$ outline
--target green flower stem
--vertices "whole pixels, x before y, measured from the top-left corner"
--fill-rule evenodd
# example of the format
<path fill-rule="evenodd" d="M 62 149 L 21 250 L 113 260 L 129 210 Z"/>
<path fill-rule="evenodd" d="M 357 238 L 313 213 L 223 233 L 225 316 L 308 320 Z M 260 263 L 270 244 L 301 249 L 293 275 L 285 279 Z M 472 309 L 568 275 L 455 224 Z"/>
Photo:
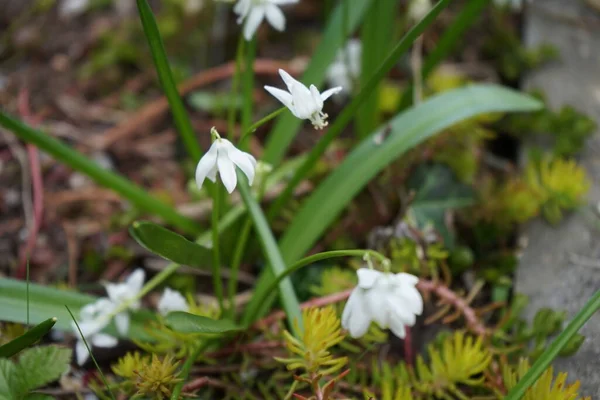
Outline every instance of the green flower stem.
<path fill-rule="evenodd" d="M 145 35 L 148 41 L 155 66 L 160 82 L 166 96 L 176 125 L 187 151 L 194 161 L 198 161 L 202 155 L 202 151 L 197 140 L 188 114 L 175 84 L 160 34 L 152 11 L 146 0 L 137 0 L 137 4 Z"/>
<path fill-rule="evenodd" d="M 179 400 L 181 392 L 190 373 L 194 363 L 198 357 L 209 345 L 212 341 L 207 340 L 197 347 L 193 351 L 186 360 L 182 367 L 180 375 L 182 381 L 177 384 L 174 388 L 173 392 L 170 398 L 172 400 Z"/>
<path fill-rule="evenodd" d="M 244 59 L 244 68 L 242 76 L 242 92 L 243 98 L 241 118 L 241 132 L 245 132 L 251 124 L 253 109 L 254 69 L 254 65 L 257 43 L 255 36 L 248 44 L 247 49 Z M 237 146 L 243 150 L 247 150 L 247 144 L 243 141 L 241 139 Z"/>
<path fill-rule="evenodd" d="M 244 133 L 238 142 L 241 144 L 246 140 L 248 136 L 255 132 L 260 126 L 272 120 L 278 116 L 282 113 L 287 110 L 287 107 L 282 107 L 269 114 L 250 126 Z"/>
<path fill-rule="evenodd" d="M 233 75 L 231 87 L 231 99 L 228 111 L 228 134 L 233 136 L 235 131 L 236 111 L 236 104 L 234 100 L 238 95 L 238 89 L 240 77 L 241 65 L 243 57 L 245 45 L 245 41 L 242 34 L 240 36 L 238 42 L 236 54 L 236 59 L 234 75 Z"/>
<path fill-rule="evenodd" d="M 285 271 L 285 263 L 266 218 L 256 200 L 253 196 L 248 185 L 246 178 L 242 173 L 238 172 L 238 187 L 243 200 L 250 215 L 253 221 L 255 230 L 258 235 L 263 251 L 268 261 L 268 265 L 273 276 L 277 277 Z M 278 285 L 279 289 L 280 301 L 286 313 L 290 329 L 297 337 L 302 330 L 302 322 L 300 306 L 293 286 L 290 279 L 287 277 L 281 280 Z M 245 322 L 248 322 L 247 317 Z"/>
<path fill-rule="evenodd" d="M 83 334 L 79 325 L 69 307 L 65 305 L 65 307 L 67 310 L 76 326 L 81 338 L 85 345 L 88 352 L 94 363 L 102 381 L 106 388 L 112 400 L 116 400 L 113 394 L 106 378 L 95 358 L 88 344 L 86 339 Z"/>
<path fill-rule="evenodd" d="M 451 0 L 440 0 L 423 19 L 408 32 L 396 45 L 380 66 L 371 76 L 371 77 L 357 95 L 338 117 L 326 133 L 319 141 L 309 154 L 305 162 L 296 172 L 288 184 L 285 190 L 278 198 L 270 208 L 268 214 L 269 218 L 273 218 L 280 212 L 284 205 L 288 203 L 293 194 L 294 189 L 308 174 L 321 157 L 329 145 L 345 128 L 353 119 L 362 103 L 367 100 L 377 87 L 379 83 L 388 73 L 394 66 L 400 57 L 410 48 L 412 44 L 425 30 L 435 19 L 443 9 L 447 7 Z"/>
<path fill-rule="evenodd" d="M 52 156 L 57 160 L 88 176 L 101 185 L 115 191 L 140 209 L 159 216 L 168 222 L 190 233 L 196 234 L 202 231 L 199 224 L 181 215 L 175 210 L 149 194 L 145 190 L 119 175 L 104 169 L 80 153 L 56 139 L 38 130 L 32 128 L 0 112 L 0 126 L 12 131 L 15 135 L 26 142 L 31 143 Z"/>
<path fill-rule="evenodd" d="M 213 271 L 212 270 L 213 278 L 213 283 L 215 294 L 216 295 L 221 312 L 224 312 L 223 291 L 221 273 L 221 265 L 219 235 L 219 230 L 220 208 L 223 191 L 218 181 L 217 185 L 213 185 L 213 197 L 212 220 L 211 224 L 212 228 L 212 237 Z"/>
<path fill-rule="evenodd" d="M 291 274 L 304 267 L 319 261 L 332 258 L 347 257 L 360 257 L 371 256 L 379 260 L 384 267 L 389 265 L 389 259 L 377 251 L 371 250 L 354 249 L 350 250 L 338 250 L 319 253 L 306 257 L 296 262 L 280 274 L 276 276 L 265 291 L 261 293 L 257 304 L 261 304 L 267 300 L 267 299 L 278 286 L 280 282 Z M 252 321 L 257 318 L 257 313 L 253 313 L 251 316 L 250 321 Z"/>
<path fill-rule="evenodd" d="M 504 400 L 518 400 L 522 398 L 526 392 L 536 381 L 558 355 L 563 348 L 570 340 L 581 328 L 600 308 L 600 290 L 595 293 L 581 310 L 577 314 L 564 330 L 542 354 L 512 390 L 507 395 Z"/>
<path fill-rule="evenodd" d="M 228 283 L 228 293 L 229 303 L 228 314 L 230 319 L 234 320 L 235 312 L 234 299 L 238 286 L 238 277 L 242 259 L 245 251 L 247 242 L 252 228 L 252 220 L 249 216 L 245 221 L 240 234 L 239 233 L 230 268 L 231 274 Z"/>

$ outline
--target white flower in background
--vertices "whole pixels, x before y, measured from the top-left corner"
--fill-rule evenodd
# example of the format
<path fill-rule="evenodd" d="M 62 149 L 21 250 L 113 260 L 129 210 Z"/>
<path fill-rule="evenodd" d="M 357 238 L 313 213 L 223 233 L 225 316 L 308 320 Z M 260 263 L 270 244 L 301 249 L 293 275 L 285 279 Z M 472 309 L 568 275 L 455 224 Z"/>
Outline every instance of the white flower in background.
<path fill-rule="evenodd" d="M 63 0 L 60 4 L 59 11 L 59 15 L 64 18 L 70 18 L 75 17 L 82 14 L 88 9 L 90 4 L 90 0 Z"/>
<path fill-rule="evenodd" d="M 200 160 L 196 168 L 195 177 L 198 188 L 202 187 L 203 183 L 206 178 L 210 179 L 212 182 L 216 182 L 216 176 L 218 172 L 227 191 L 231 194 L 237 185 L 237 178 L 235 166 L 239 167 L 248 179 L 250 185 L 252 185 L 255 176 L 256 160 L 253 156 L 238 149 L 227 139 L 222 139 L 214 127 L 211 130 L 213 142 L 209 150 Z"/>
<path fill-rule="evenodd" d="M 92 346 L 107 348 L 116 346 L 118 341 L 116 338 L 100 332 L 103 329 L 110 323 L 110 313 L 115 309 L 115 304 L 107 298 L 101 298 L 95 302 L 87 305 L 82 308 L 80 312 L 80 321 L 77 322 L 81 330 L 81 335 L 76 325 L 73 321 L 72 327 L 75 334 L 78 338 L 75 347 L 76 360 L 79 365 L 83 365 L 89 357 L 89 354 L 84 341 L 81 337 L 82 333 L 90 348 Z"/>
<path fill-rule="evenodd" d="M 159 301 L 157 306 L 158 310 L 161 315 L 166 315 L 171 312 L 176 311 L 189 311 L 189 306 L 186 301 L 183 295 L 179 292 L 166 287 Z"/>
<path fill-rule="evenodd" d="M 521 10 L 523 6 L 523 0 L 494 0 L 494 4 L 498 7 L 503 7 L 508 8 L 509 6 L 512 10 L 517 11 Z"/>
<path fill-rule="evenodd" d="M 326 74 L 328 82 L 333 86 L 338 86 L 342 87 L 344 91 L 351 91 L 354 83 L 359 79 L 361 71 L 362 55 L 362 45 L 359 39 L 351 39 L 344 48 L 339 50 L 335 60 L 328 68 Z"/>
<path fill-rule="evenodd" d="M 408 12 L 408 16 L 411 21 L 416 23 L 423 19 L 427 14 L 431 10 L 432 6 L 431 0 L 412 0 L 409 5 Z"/>
<path fill-rule="evenodd" d="M 289 108 L 293 115 L 300 119 L 307 119 L 311 121 L 315 129 L 321 129 L 328 125 L 327 118 L 329 116 L 322 111 L 324 103 L 329 97 L 341 91 L 343 87 L 336 87 L 320 93 L 316 87 L 312 85 L 308 88 L 303 84 L 295 79 L 285 71 L 280 68 L 279 73 L 288 88 L 288 92 L 271 86 L 265 86 L 264 88 L 288 108 Z"/>
<path fill-rule="evenodd" d="M 137 297 L 143 286 L 145 278 L 145 273 L 143 269 L 138 268 L 122 283 L 104 283 L 109 299 L 114 303 L 115 309 L 126 303 L 129 303 L 127 309 L 136 310 L 140 308 L 141 304 L 139 299 L 134 299 Z M 117 329 L 120 334 L 125 336 L 128 333 L 130 318 L 128 310 L 124 310 L 115 316 L 115 322 Z"/>
<path fill-rule="evenodd" d="M 418 281 L 418 277 L 405 273 L 394 274 L 381 272 L 366 268 L 362 268 L 357 271 L 358 279 L 358 284 L 350 296 L 342 314 L 342 326 L 349 331 L 350 335 L 355 338 L 361 337 L 367 332 L 372 321 L 376 322 L 381 328 L 389 328 L 398 338 L 404 338 L 406 334 L 405 327 L 414 325 L 417 316 L 423 312 L 423 299 L 415 286 Z"/>
<path fill-rule="evenodd" d="M 262 21 L 266 18 L 270 25 L 278 31 L 283 31 L 285 28 L 285 17 L 279 6 L 287 4 L 294 4 L 300 0 L 239 0 L 234 7 L 234 11 L 238 16 L 238 24 L 244 23 L 243 33 L 246 40 L 251 40 Z"/>

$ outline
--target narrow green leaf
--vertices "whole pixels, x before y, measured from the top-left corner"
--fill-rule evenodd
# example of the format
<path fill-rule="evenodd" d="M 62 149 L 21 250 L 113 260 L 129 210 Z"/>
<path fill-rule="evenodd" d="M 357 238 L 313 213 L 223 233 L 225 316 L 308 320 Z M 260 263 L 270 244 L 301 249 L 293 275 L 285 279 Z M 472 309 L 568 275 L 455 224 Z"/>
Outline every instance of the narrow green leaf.
<path fill-rule="evenodd" d="M 464 37 L 466 30 L 470 28 L 477 20 L 481 13 L 489 3 L 489 0 L 469 0 L 462 8 L 460 12 L 449 27 L 445 29 L 432 52 L 427 55 L 421 73 L 423 80 L 426 80 L 429 75 L 436 69 L 441 62 L 447 58 L 450 54 L 461 42 Z M 412 95 L 413 90 L 411 84 L 405 91 L 400 102 L 401 105 L 400 110 L 404 109 L 411 105 L 413 96 Z"/>
<path fill-rule="evenodd" d="M 361 84 L 366 84 L 371 77 L 372 73 L 378 69 L 381 64 L 386 58 L 392 45 L 394 44 L 394 29 L 397 24 L 397 14 L 399 2 L 395 1 L 374 1 L 366 15 L 366 16 L 361 28 L 362 49 L 361 72 Z M 358 136 L 362 139 L 376 129 L 380 122 L 380 114 L 378 100 L 378 93 L 381 85 L 379 82 L 364 101 L 362 105 L 357 112 L 356 117 Z"/>
<path fill-rule="evenodd" d="M 72 354 L 72 350 L 68 348 L 64 348 L 54 345 L 48 346 L 37 346 L 23 351 L 19 358 L 17 365 L 17 373 L 19 377 L 19 386 L 26 392 L 36 389 L 56 380 L 69 369 Z"/>
<path fill-rule="evenodd" d="M 319 86 L 323 83 L 327 69 L 334 60 L 338 49 L 344 45 L 347 39 L 346 34 L 355 30 L 367 10 L 374 0 L 342 0 L 331 15 L 316 51 L 311 55 L 310 62 L 301 78 L 302 82 Z M 287 112 L 279 118 L 269 136 L 263 156 L 264 161 L 277 166 L 282 160 L 300 127 L 303 122 Z M 348 7 L 347 33 L 342 29 L 344 22 L 343 7 Z"/>
<path fill-rule="evenodd" d="M 244 175 L 238 171 L 238 186 L 242 197 L 253 221 L 255 230 L 259 238 L 264 254 L 267 258 L 269 267 L 265 270 L 269 272 L 271 277 L 275 277 L 285 272 L 286 266 L 276 241 L 265 217 L 259 205 L 250 192 L 247 181 Z M 302 323 L 300 306 L 293 286 L 288 276 L 279 283 L 279 292 L 280 300 L 286 314 L 290 328 L 296 333 L 302 329 Z M 244 324 L 252 323 L 251 316 L 254 312 L 262 304 L 254 304 L 246 309 L 242 320 Z"/>
<path fill-rule="evenodd" d="M 58 140 L 38 130 L 32 128 L 21 122 L 10 117 L 0 111 L 0 125 L 14 133 L 18 137 L 26 142 L 31 143 L 52 156 L 59 161 L 95 180 L 99 184 L 115 191 L 140 209 L 161 217 L 166 221 L 191 233 L 199 233 L 201 229 L 197 223 L 181 215 L 177 211 L 149 194 L 143 189 L 122 176 L 104 169 L 80 153 Z"/>
<path fill-rule="evenodd" d="M 57 319 L 54 317 L 44 321 L 8 343 L 0 347 L 0 357 L 11 357 L 19 352 L 35 343 L 50 331 L 55 324 Z"/>
<path fill-rule="evenodd" d="M 184 237 L 161 226 L 151 222 L 145 221 L 136 221 L 131 226 L 129 230 L 133 238 L 142 246 L 148 250 L 168 260 L 178 264 L 199 267 L 210 267 L 212 264 L 210 249 L 188 240 Z"/>
<path fill-rule="evenodd" d="M 541 103 L 530 97 L 508 89 L 492 85 L 474 85 L 469 87 L 452 90 L 431 98 L 417 106 L 397 116 L 359 144 L 350 154 L 316 189 L 297 213 L 280 241 L 280 249 L 285 262 L 289 263 L 302 257 L 368 182 L 387 166 L 407 151 L 429 138 L 454 124 L 479 114 L 494 112 L 523 111 L 533 111 L 542 107 Z M 266 289 L 274 277 L 270 271 L 263 271 L 254 291 L 259 292 Z M 257 306 L 251 301 L 248 308 Z"/>
<path fill-rule="evenodd" d="M 168 101 L 176 125 L 187 151 L 194 161 L 198 161 L 202 155 L 202 151 L 196 138 L 189 116 L 181 99 L 174 80 L 172 74 L 161 37 L 152 11 L 146 0 L 137 0 L 138 9 L 144 32 L 149 44 L 152 56 L 159 79 Z"/>
<path fill-rule="evenodd" d="M 65 308 L 66 304 L 77 316 L 82 307 L 97 300 L 97 297 L 92 296 L 72 291 L 61 290 L 31 283 L 29 289 L 29 293 L 31 312 L 30 317 L 31 323 L 38 324 L 46 320 L 49 315 L 55 315 L 57 319 L 55 328 L 65 331 L 72 331 L 71 318 Z M 0 279 L 0 320 L 19 323 L 26 323 L 24 311 L 27 305 L 26 283 L 20 280 L 6 279 Z M 131 313 L 131 324 L 127 337 L 142 340 L 153 340 L 144 330 L 144 323 L 155 318 L 153 313 L 141 310 Z M 105 331 L 109 334 L 119 337 L 113 323 Z"/>
<path fill-rule="evenodd" d="M 528 388 L 533 385 L 544 371 L 549 367 L 552 362 L 577 333 L 586 322 L 600 309 L 600 290 L 593 295 L 582 309 L 577 314 L 564 330 L 542 354 L 517 384 L 507 395 L 504 400 L 519 400 L 524 396 Z"/>
<path fill-rule="evenodd" d="M 280 243 L 282 253 L 287 261 L 298 259 L 311 247 L 327 228 L 366 184 L 388 165 L 407 151 L 443 130 L 458 122 L 482 113 L 517 111 L 531 111 L 539 109 L 541 105 L 537 100 L 509 89 L 492 85 L 474 85 L 440 94 L 399 115 L 359 144 L 350 154 L 317 188 L 303 205 L 288 228 Z M 380 138 L 389 132 L 389 136 L 385 139 Z"/>
<path fill-rule="evenodd" d="M 243 328 L 237 325 L 232 321 L 227 319 L 217 320 L 185 312 L 178 311 L 169 313 L 166 317 L 166 324 L 172 329 L 181 333 L 216 334 L 223 334 L 243 330 Z"/>

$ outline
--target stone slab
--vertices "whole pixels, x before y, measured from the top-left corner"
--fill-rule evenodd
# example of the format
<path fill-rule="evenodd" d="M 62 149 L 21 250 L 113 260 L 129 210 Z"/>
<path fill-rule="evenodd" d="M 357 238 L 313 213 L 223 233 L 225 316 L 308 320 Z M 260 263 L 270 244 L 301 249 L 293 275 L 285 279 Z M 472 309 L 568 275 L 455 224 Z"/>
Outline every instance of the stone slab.
<path fill-rule="evenodd" d="M 600 14 L 582 0 L 536 0 L 529 3 L 525 10 L 524 36 L 525 44 L 532 47 L 546 42 L 553 45 L 560 51 L 560 60 L 546 66 L 527 77 L 524 84 L 528 88 L 539 88 L 544 91 L 551 106 L 557 108 L 563 105 L 570 105 L 594 118 L 600 126 Z M 547 307 L 567 310 L 570 319 L 600 287 L 600 219 L 583 212 L 576 212 L 568 216 L 555 228 L 541 220 L 534 221 L 523 229 L 523 236 L 527 238 L 528 245 L 523 253 L 517 273 L 516 290 L 529 296 L 531 302 L 526 314 L 531 319 L 538 308 Z M 572 381 L 574 378 L 582 380 L 581 394 L 600 399 L 600 314 L 596 314 L 580 331 L 587 337 L 579 352 L 571 358 L 557 360 L 554 365 L 558 370 L 568 372 Z M 600 201 L 600 130 L 590 139 L 579 158 L 589 174 L 592 184 L 585 209 L 590 212 Z"/>

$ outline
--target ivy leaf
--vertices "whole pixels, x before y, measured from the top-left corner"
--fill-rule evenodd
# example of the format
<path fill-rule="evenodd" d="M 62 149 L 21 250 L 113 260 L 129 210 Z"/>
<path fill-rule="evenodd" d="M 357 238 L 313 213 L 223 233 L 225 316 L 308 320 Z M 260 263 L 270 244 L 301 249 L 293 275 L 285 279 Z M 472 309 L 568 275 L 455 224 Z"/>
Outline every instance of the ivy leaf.
<path fill-rule="evenodd" d="M 453 249 L 455 242 L 454 235 L 445 218 L 448 210 L 461 208 L 474 204 L 473 192 L 470 187 L 459 182 L 449 167 L 439 164 L 421 165 L 416 169 L 407 183 L 409 188 L 416 192 L 408 212 L 414 219 L 419 229 L 424 229 L 429 223 L 442 236 L 446 248 Z"/>
<path fill-rule="evenodd" d="M 27 392 L 43 386 L 58 379 L 64 373 L 69 369 L 69 365 L 72 355 L 71 349 L 63 348 L 52 345 L 50 346 L 39 346 L 25 350 L 21 353 L 17 367 L 17 372 L 19 379 L 19 385 L 22 392 Z"/>
<path fill-rule="evenodd" d="M 243 328 L 237 325 L 232 321 L 227 319 L 217 320 L 202 316 L 200 316 L 185 312 L 172 312 L 167 315 L 166 320 L 167 325 L 169 326 L 174 330 L 181 333 L 223 334 L 242 330 Z"/>
<path fill-rule="evenodd" d="M 144 221 L 135 221 L 130 228 L 130 233 L 139 244 L 148 250 L 172 262 L 183 265 L 198 267 L 210 267 L 212 264 L 212 251 L 209 249 L 191 241 L 180 235 L 152 222 Z"/>
<path fill-rule="evenodd" d="M 17 396 L 17 392 L 16 388 L 17 384 L 16 380 L 17 374 L 17 369 L 15 365 L 10 359 L 0 358 L 0 400 L 14 400 Z"/>

